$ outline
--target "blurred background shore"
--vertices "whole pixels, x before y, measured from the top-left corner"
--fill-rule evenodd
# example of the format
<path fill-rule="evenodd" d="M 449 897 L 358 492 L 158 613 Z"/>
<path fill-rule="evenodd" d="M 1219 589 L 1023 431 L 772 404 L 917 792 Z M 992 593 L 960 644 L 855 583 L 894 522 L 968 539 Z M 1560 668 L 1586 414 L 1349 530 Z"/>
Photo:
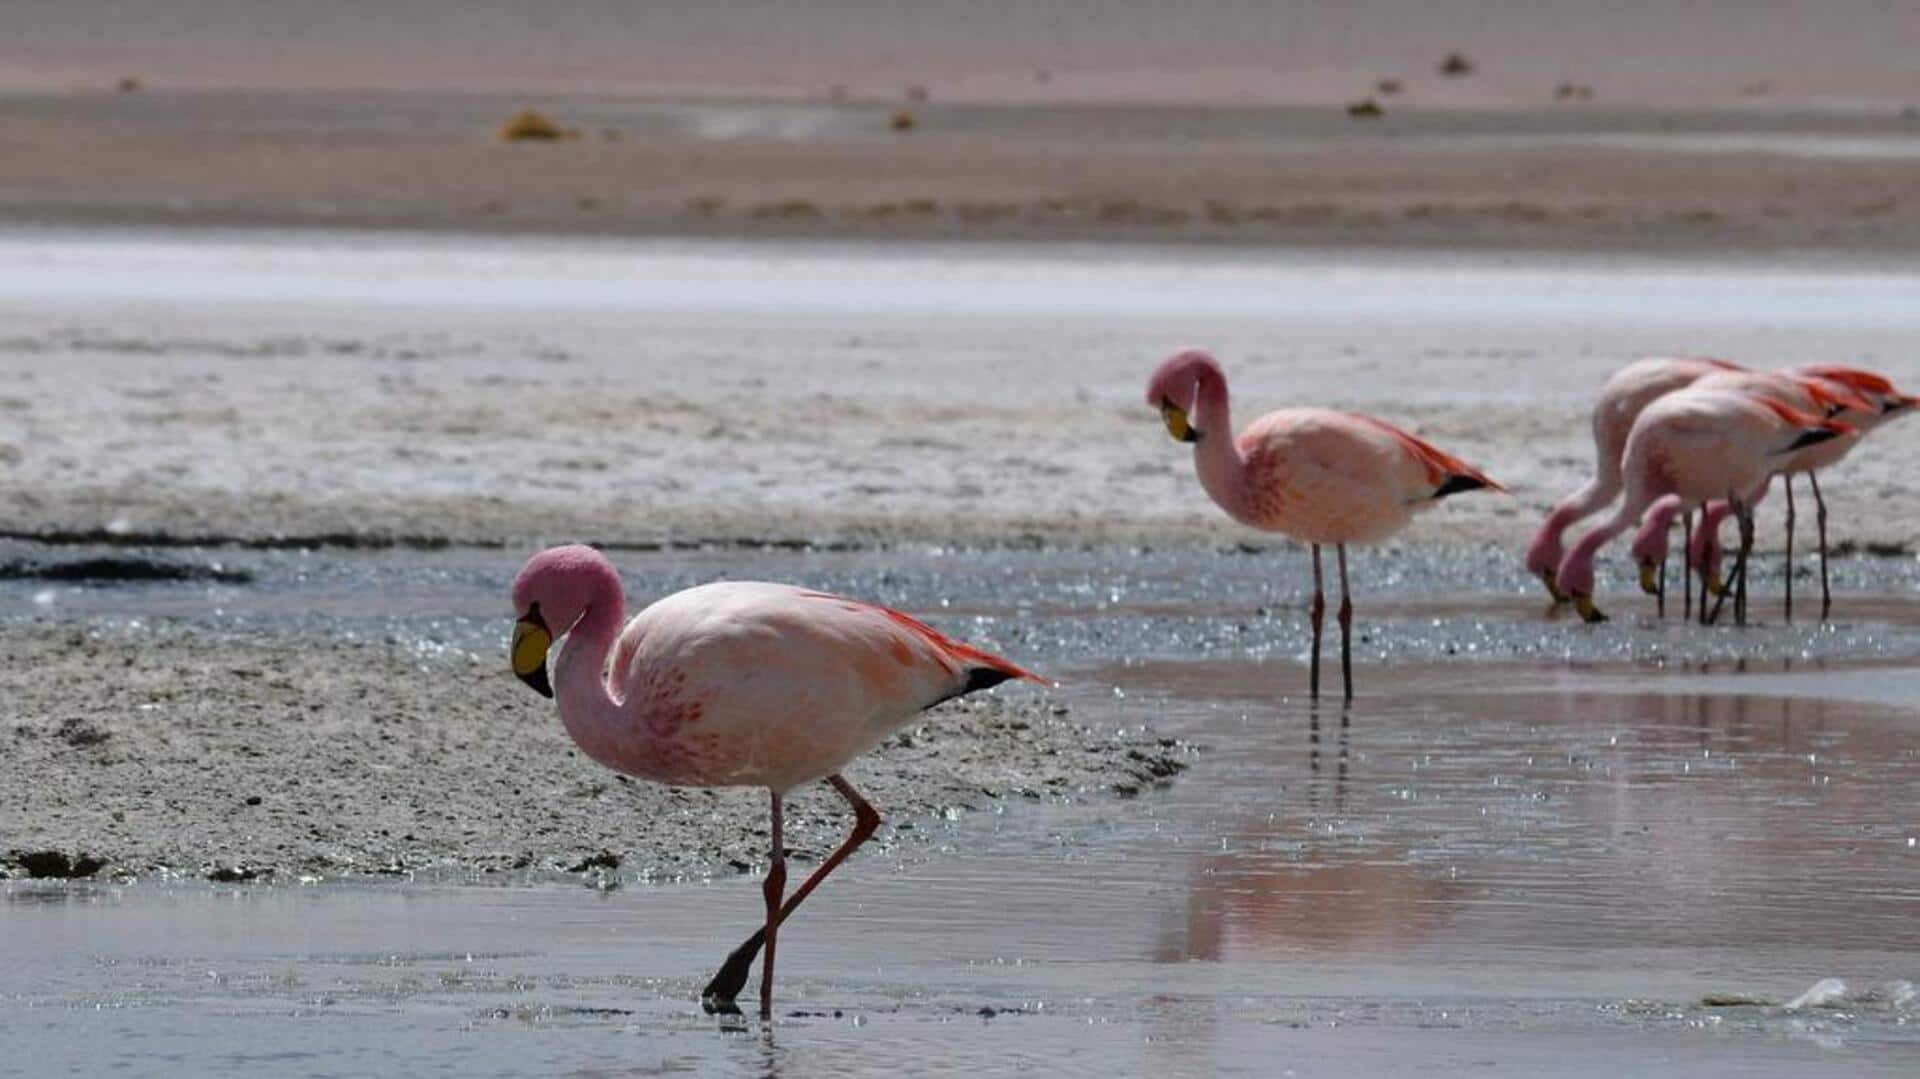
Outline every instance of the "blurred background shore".
<path fill-rule="evenodd" d="M 1275 4 L 1210 0 L 1178 6 L 1062 0 L 971 5 L 840 0 L 809 4 L 454 3 L 442 0 L 281 7 L 224 0 L 20 2 L 0 50 L 0 220 L 43 223 L 248 224 L 633 235 L 1083 239 L 1270 244 L 1900 252 L 1920 236 L 1920 23 L 1903 4 L 1520 2 Z M 502 140 L 502 126 L 529 108 L 551 123 L 555 139 Z M 1809 19 L 1821 26 L 1815 40 L 1789 32 Z"/>

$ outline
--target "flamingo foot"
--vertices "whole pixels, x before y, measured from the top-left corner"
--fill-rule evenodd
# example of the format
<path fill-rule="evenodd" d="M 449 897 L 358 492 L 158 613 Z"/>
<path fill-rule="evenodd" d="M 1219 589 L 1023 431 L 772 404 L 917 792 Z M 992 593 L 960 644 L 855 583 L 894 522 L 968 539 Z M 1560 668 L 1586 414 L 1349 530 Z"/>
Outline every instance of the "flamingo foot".
<path fill-rule="evenodd" d="M 709 1014 L 738 1014 L 739 1010 L 735 1002 L 750 976 L 753 965 L 764 943 L 765 932 L 763 928 L 757 930 L 741 945 L 732 951 L 720 969 L 702 991 L 702 1007 Z"/>

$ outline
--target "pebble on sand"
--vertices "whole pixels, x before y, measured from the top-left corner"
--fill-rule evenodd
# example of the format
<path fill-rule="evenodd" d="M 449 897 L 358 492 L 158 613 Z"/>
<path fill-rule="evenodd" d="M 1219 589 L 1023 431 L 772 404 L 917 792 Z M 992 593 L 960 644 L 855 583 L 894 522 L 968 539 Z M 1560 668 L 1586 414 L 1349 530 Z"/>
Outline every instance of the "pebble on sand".
<path fill-rule="evenodd" d="M 529 141 L 555 141 L 569 136 L 568 132 L 543 113 L 531 108 L 526 108 L 517 113 L 505 122 L 499 130 L 499 139 L 506 142 Z"/>

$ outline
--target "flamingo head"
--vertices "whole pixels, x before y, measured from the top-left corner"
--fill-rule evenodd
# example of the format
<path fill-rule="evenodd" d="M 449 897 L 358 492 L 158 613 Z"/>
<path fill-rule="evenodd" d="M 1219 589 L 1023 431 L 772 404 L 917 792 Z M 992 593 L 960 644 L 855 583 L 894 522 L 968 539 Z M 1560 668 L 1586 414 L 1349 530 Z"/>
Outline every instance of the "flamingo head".
<path fill-rule="evenodd" d="M 1170 436 L 1181 442 L 1194 443 L 1200 440 L 1202 432 L 1193 426 L 1191 418 L 1204 380 L 1210 379 L 1224 386 L 1224 374 L 1218 363 L 1206 352 L 1196 349 L 1186 349 L 1165 360 L 1155 371 L 1148 384 L 1146 398 L 1148 404 L 1159 409 Z"/>
<path fill-rule="evenodd" d="M 1631 547 L 1631 553 L 1637 565 L 1641 590 L 1647 595 L 1658 596 L 1664 591 L 1659 572 L 1668 555 L 1668 535 L 1671 523 L 1678 510 L 1678 505 L 1661 504 L 1652 508 L 1646 515 Z"/>
<path fill-rule="evenodd" d="M 542 696 L 554 696 L 547 672 L 547 657 L 554 641 L 572 630 L 584 614 L 596 592 L 610 585 L 618 592 L 618 575 L 606 558 L 591 547 L 570 544 L 542 551 L 527 562 L 512 584 L 512 599 L 517 620 L 511 643 L 511 660 L 514 674 Z"/>

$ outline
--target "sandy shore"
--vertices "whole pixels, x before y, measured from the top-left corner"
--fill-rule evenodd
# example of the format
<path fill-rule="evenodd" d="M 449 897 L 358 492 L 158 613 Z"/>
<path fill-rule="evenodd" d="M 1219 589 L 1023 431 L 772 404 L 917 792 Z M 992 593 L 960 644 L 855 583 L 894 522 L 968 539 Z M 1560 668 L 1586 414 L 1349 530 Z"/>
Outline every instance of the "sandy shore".
<path fill-rule="evenodd" d="M 912 131 L 893 131 L 898 106 L 863 103 L 669 100 L 503 92 L 157 91 L 15 95 L 0 110 L 0 218 L 18 223 L 227 224 L 619 235 L 1118 240 L 1351 246 L 1543 247 L 1655 250 L 1911 249 L 1920 238 L 1912 175 L 1920 153 L 1920 121 L 1893 108 L 1847 113 L 1624 107 L 1519 110 L 1392 108 L 1384 118 L 1355 120 L 1331 108 L 1111 104 L 914 105 Z M 579 136 L 557 142 L 502 144 L 494 135 L 503 120 L 532 103 Z"/>
<path fill-rule="evenodd" d="M 554 718 L 551 704 L 517 688 L 499 658 L 422 658 L 413 649 L 294 633 L 232 635 L 164 622 L 115 630 L 32 620 L 0 628 L 12 664 L 0 682 L 7 704 L 0 730 L 0 875 L 300 880 L 371 874 L 470 879 L 477 874 L 584 874 L 602 882 L 725 875 L 765 864 L 763 792 L 680 790 L 627 780 L 580 756 Z M 1193 750 L 1145 731 L 1082 723 L 1042 692 L 997 692 L 943 705 L 848 772 L 886 818 L 877 847 L 942 840 L 956 821 L 1009 800 L 1053 803 L 1136 795 L 1184 770 Z M 804 862 L 824 858 L 849 825 L 842 802 L 823 786 L 795 793 L 787 819 L 793 855 Z"/>
<path fill-rule="evenodd" d="M 1911 249 L 1920 233 L 1913 178 L 1920 119 L 1914 20 L 1876 0 L 1584 4 L 1565 0 L 1370 0 L 1336 7 L 1208 0 L 1182 5 L 995 0 L 983 5 L 841 0 L 791 5 L 645 4 L 422 0 L 288 10 L 231 0 L 22 0 L 0 50 L 0 221 L 48 223 L 253 224 L 626 235 L 937 237 L 1706 250 Z M 543 110 L 570 138 L 502 145 L 501 124 L 528 106 Z M 1814 55 L 1781 28 L 1818 22 Z"/>

